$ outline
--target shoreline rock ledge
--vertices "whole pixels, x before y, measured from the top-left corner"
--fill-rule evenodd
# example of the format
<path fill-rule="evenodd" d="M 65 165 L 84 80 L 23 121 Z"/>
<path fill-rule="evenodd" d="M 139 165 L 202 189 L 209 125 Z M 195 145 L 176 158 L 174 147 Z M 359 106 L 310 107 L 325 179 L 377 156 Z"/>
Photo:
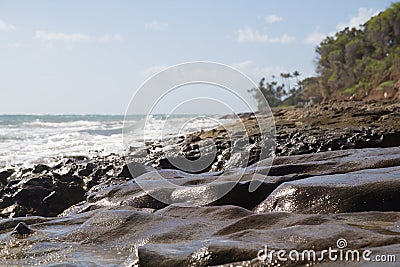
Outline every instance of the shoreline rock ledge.
<path fill-rule="evenodd" d="M 152 153 L 152 143 L 144 149 L 149 151 L 139 164 L 138 173 L 130 174 L 124 158 L 120 155 L 92 158 L 65 158 L 51 166 L 39 165 L 29 168 L 0 170 L 0 266 L 255 266 L 304 266 L 309 265 L 332 266 L 332 262 L 326 257 L 317 262 L 311 260 L 264 262 L 256 256 L 267 246 L 270 250 L 313 250 L 321 257 L 321 251 L 329 248 L 336 249 L 338 240 L 345 241 L 348 249 L 360 251 L 372 250 L 371 258 L 377 255 L 393 256 L 400 260 L 400 103 L 356 103 L 344 102 L 300 109 L 276 110 L 277 142 L 276 156 L 271 167 L 265 159 L 239 170 L 214 169 L 203 173 L 186 173 L 163 165 L 162 156 Z M 242 175 L 240 182 L 235 184 L 232 190 L 222 198 L 200 207 L 179 207 L 161 203 L 142 190 L 135 181 L 138 176 L 154 177 L 159 175 L 178 185 L 198 185 L 206 189 L 203 193 L 212 196 L 222 188 L 236 181 L 238 175 Z M 336 261 L 341 266 L 376 266 L 376 261 Z M 217 138 L 220 130 L 198 134 L 190 144 L 195 144 L 206 138 Z M 264 180 L 255 192 L 248 192 L 250 180 L 254 176 Z M 160 192 L 172 198 L 180 195 L 173 190 L 159 188 Z M 230 147 L 227 140 L 220 139 L 219 154 Z M 225 158 L 217 158 L 214 166 L 224 166 Z M 381 266 L 398 266 L 398 262 L 390 261 Z M 185 194 L 200 194 L 195 190 L 187 190 Z M 196 146 L 186 151 L 195 154 Z M 209 185 L 217 177 L 218 183 Z"/>

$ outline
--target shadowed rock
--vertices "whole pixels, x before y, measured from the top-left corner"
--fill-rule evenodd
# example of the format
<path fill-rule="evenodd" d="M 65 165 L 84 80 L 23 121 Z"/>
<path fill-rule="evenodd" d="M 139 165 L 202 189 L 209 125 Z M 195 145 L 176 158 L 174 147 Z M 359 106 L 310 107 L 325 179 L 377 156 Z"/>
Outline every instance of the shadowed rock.
<path fill-rule="evenodd" d="M 21 222 L 19 223 L 18 223 L 16 227 L 15 227 L 11 233 L 13 235 L 28 235 L 32 233 L 34 233 L 33 232 L 25 222 Z"/>
<path fill-rule="evenodd" d="M 400 211 L 400 167 L 392 167 L 381 169 L 370 169 L 344 174 L 317 176 L 305 179 L 284 183 L 280 186 L 264 201 L 255 208 L 255 212 L 260 213 L 266 212 L 281 211 L 304 213 L 337 213 L 348 212 L 371 211 Z"/>

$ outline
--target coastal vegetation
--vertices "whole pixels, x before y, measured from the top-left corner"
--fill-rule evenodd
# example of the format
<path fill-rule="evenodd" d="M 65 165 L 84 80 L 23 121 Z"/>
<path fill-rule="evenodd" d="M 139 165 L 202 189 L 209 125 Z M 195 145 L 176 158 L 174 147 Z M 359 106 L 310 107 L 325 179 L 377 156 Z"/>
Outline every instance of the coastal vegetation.
<path fill-rule="evenodd" d="M 262 97 L 265 97 L 271 107 L 284 106 L 290 106 L 299 104 L 303 101 L 302 92 L 302 83 L 299 79 L 300 74 L 297 70 L 292 73 L 280 73 L 280 82 L 276 76 L 272 76 L 270 82 L 264 78 L 261 79 L 258 86 L 258 90 L 255 89 L 249 90 L 257 100 L 259 104 L 259 109 L 262 109 L 263 104 Z"/>
<path fill-rule="evenodd" d="M 287 73 L 280 73 L 282 80 L 278 81 L 274 76 L 269 82 L 263 77 L 259 84 L 259 90 L 252 90 L 254 96 L 259 100 L 262 93 L 272 107 L 281 106 L 303 105 L 310 102 L 328 101 L 332 99 L 341 100 L 371 100 L 394 99 L 400 98 L 400 2 L 392 4 L 389 8 L 375 16 L 358 28 L 346 28 L 332 36 L 327 36 L 316 48 L 316 70 L 317 76 L 299 80 L 299 72 Z"/>

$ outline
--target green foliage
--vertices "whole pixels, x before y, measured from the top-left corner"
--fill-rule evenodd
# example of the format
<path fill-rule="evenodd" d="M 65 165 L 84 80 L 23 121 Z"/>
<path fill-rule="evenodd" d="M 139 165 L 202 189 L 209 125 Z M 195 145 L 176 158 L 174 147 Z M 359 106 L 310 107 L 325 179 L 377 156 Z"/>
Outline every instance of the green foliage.
<path fill-rule="evenodd" d="M 350 95 L 350 96 L 355 94 L 357 90 L 357 87 L 355 86 L 353 87 L 343 89 L 338 93 L 341 95 Z"/>
<path fill-rule="evenodd" d="M 393 81 L 388 81 L 381 83 L 378 87 L 377 89 L 380 90 L 384 90 L 392 88 L 395 86 L 395 82 Z"/>
<path fill-rule="evenodd" d="M 258 102 L 258 109 L 261 110 L 265 99 L 268 103 L 270 107 L 285 106 L 293 106 L 303 101 L 301 92 L 302 90 L 301 81 L 297 78 L 301 75 L 297 70 L 292 73 L 281 73 L 280 76 L 283 83 L 278 83 L 274 75 L 269 83 L 265 78 L 260 79 L 259 85 L 257 89 L 248 90 L 251 92 Z"/>
<path fill-rule="evenodd" d="M 316 49 L 317 57 L 317 72 L 319 76 L 312 81 L 308 81 L 308 85 L 303 89 L 306 93 L 309 89 L 315 93 L 315 87 L 319 88 L 319 95 L 326 99 L 350 95 L 361 98 L 370 91 L 380 88 L 394 86 L 395 82 L 400 79 L 400 2 L 392 4 L 387 10 L 372 18 L 363 25 L 361 29 L 347 28 L 337 33 L 333 36 L 326 37 Z"/>
<path fill-rule="evenodd" d="M 317 77 L 310 77 L 299 81 L 300 72 L 296 71 L 292 73 L 280 73 L 280 84 L 273 75 L 271 82 L 267 82 L 264 78 L 260 81 L 258 90 L 251 90 L 258 102 L 262 103 L 261 99 L 265 98 L 271 107 L 281 106 L 293 106 L 307 102 L 317 103 L 323 100 L 334 99 L 361 99 L 369 95 L 373 90 L 386 90 L 394 87 L 400 79 L 400 2 L 392 4 L 390 8 L 372 18 L 358 29 L 351 29 L 347 28 L 331 36 L 326 37 L 316 49 L 317 57 Z"/>
<path fill-rule="evenodd" d="M 319 83 L 320 85 L 320 81 L 319 77 L 310 77 L 301 81 L 302 93 L 302 99 L 307 100 L 311 100 L 315 103 L 320 103 L 323 97 L 321 93 Z"/>

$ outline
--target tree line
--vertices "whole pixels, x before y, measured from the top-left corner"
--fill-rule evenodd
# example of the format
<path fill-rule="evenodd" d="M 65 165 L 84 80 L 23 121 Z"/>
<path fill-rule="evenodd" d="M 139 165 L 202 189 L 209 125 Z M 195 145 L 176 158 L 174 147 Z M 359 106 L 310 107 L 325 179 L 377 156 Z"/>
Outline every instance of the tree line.
<path fill-rule="evenodd" d="M 263 101 L 262 98 L 266 99 L 271 107 L 284 106 L 290 106 L 298 104 L 302 99 L 302 83 L 299 78 L 300 74 L 297 70 L 292 73 L 281 73 L 279 78 L 273 75 L 272 74 L 270 82 L 266 78 L 262 78 L 259 83 L 258 88 L 249 90 L 257 100 L 259 104 L 259 109 L 262 109 L 262 105 Z"/>
<path fill-rule="evenodd" d="M 292 73 L 281 73 L 279 78 L 274 76 L 269 80 L 262 78 L 257 89 L 250 90 L 257 100 L 262 96 L 267 99 L 271 107 L 282 106 L 292 106 L 306 103 L 312 100 L 316 102 L 334 99 L 363 99 L 376 90 L 384 90 L 395 87 L 396 83 L 400 83 L 400 2 L 392 4 L 389 8 L 372 18 L 358 29 L 354 28 L 346 28 L 332 36 L 328 36 L 316 47 L 316 68 L 317 76 L 299 80 L 300 73 L 296 70 Z"/>
<path fill-rule="evenodd" d="M 396 82 L 400 79 L 400 2 L 391 4 L 391 7 L 372 18 L 358 29 L 354 28 L 346 28 L 332 36 L 326 37 L 316 49 L 317 57 L 317 71 L 318 75 L 316 81 L 320 90 L 320 94 L 324 99 L 350 97 L 361 99 L 367 96 L 374 90 L 384 89 L 384 87 L 393 87 Z"/>

